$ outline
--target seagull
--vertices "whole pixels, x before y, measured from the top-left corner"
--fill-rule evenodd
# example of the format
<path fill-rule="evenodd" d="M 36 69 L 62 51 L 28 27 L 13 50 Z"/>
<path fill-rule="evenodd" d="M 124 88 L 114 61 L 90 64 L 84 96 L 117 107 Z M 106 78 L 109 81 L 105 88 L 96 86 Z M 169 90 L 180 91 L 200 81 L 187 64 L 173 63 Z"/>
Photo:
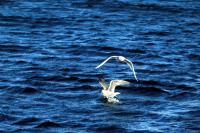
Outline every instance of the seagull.
<path fill-rule="evenodd" d="M 133 72 L 134 76 L 136 80 L 137 81 L 138 81 L 135 70 L 134 69 L 133 63 L 129 60 L 122 56 L 111 56 L 108 58 L 95 68 L 97 69 L 104 65 L 107 61 L 111 59 L 115 59 L 121 62 L 123 62 L 127 63 L 130 68 Z"/>
<path fill-rule="evenodd" d="M 113 101 L 113 100 L 117 102 L 118 100 L 114 98 L 121 93 L 118 92 L 115 92 L 116 85 L 117 86 L 121 85 L 125 85 L 130 84 L 130 82 L 123 80 L 114 80 L 110 81 L 109 87 L 108 85 L 107 85 L 104 79 L 100 78 L 99 81 L 100 85 L 103 87 L 102 91 L 102 95 L 106 98 L 107 98 L 108 101 Z"/>

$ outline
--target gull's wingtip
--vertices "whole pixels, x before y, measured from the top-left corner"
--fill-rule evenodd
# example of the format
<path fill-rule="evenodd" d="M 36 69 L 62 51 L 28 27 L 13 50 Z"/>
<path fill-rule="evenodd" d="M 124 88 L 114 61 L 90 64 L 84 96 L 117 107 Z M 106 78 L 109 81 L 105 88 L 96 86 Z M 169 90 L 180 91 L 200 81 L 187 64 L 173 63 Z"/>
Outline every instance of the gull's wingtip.
<path fill-rule="evenodd" d="M 131 84 L 131 82 L 127 81 L 128 84 Z"/>
<path fill-rule="evenodd" d="M 137 83 L 138 81 L 137 77 L 133 77 L 136 79 Z"/>
<path fill-rule="evenodd" d="M 96 66 L 98 67 L 94 67 L 97 69 L 101 66 Z"/>

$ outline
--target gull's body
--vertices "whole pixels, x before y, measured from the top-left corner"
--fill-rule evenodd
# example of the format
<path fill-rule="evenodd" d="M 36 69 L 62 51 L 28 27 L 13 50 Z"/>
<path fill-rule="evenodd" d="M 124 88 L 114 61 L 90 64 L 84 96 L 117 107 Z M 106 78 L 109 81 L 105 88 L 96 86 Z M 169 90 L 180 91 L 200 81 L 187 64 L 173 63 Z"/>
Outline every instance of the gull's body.
<path fill-rule="evenodd" d="M 127 63 L 130 68 L 133 72 L 135 78 L 138 82 L 137 78 L 136 73 L 134 69 L 133 63 L 129 60 L 122 56 L 111 56 L 108 58 L 99 65 L 96 67 L 96 69 L 101 67 L 102 66 L 108 61 L 111 59 L 115 59 L 121 62 Z"/>
<path fill-rule="evenodd" d="M 124 80 L 112 80 L 108 86 L 105 81 L 102 79 L 101 78 L 99 82 L 100 84 L 103 88 L 102 91 L 102 95 L 109 100 L 116 97 L 116 96 L 120 94 L 119 92 L 115 92 L 115 90 L 116 86 L 129 84 L 129 82 Z"/>

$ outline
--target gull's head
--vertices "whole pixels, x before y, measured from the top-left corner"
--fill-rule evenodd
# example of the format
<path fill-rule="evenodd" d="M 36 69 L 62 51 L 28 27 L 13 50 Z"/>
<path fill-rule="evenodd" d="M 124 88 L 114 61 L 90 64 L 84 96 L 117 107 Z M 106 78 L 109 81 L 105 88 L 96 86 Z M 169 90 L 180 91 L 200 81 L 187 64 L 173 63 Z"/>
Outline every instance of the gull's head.
<path fill-rule="evenodd" d="M 118 57 L 119 61 L 124 61 L 125 59 L 125 57 L 121 56 Z"/>

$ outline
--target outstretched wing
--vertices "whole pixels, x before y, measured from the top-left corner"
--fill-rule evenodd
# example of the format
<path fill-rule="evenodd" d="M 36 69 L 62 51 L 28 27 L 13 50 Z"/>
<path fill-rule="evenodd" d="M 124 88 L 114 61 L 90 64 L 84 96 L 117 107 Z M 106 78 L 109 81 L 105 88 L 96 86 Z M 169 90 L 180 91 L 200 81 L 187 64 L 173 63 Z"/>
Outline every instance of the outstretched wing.
<path fill-rule="evenodd" d="M 109 60 L 113 58 L 117 58 L 119 56 L 111 56 L 108 58 L 95 68 L 97 69 L 99 68 L 103 65 Z"/>
<path fill-rule="evenodd" d="M 107 90 L 108 88 L 108 86 L 103 78 L 100 78 L 99 81 L 100 85 L 102 86 L 104 90 Z"/>
<path fill-rule="evenodd" d="M 127 59 L 125 59 L 125 62 L 128 64 L 130 68 L 133 72 L 135 79 L 138 81 L 135 70 L 134 69 L 133 63 L 129 60 Z"/>
<path fill-rule="evenodd" d="M 130 82 L 123 80 L 112 80 L 110 83 L 108 90 L 114 92 L 115 92 L 116 85 L 117 86 L 121 85 L 125 85 L 130 84 Z"/>

